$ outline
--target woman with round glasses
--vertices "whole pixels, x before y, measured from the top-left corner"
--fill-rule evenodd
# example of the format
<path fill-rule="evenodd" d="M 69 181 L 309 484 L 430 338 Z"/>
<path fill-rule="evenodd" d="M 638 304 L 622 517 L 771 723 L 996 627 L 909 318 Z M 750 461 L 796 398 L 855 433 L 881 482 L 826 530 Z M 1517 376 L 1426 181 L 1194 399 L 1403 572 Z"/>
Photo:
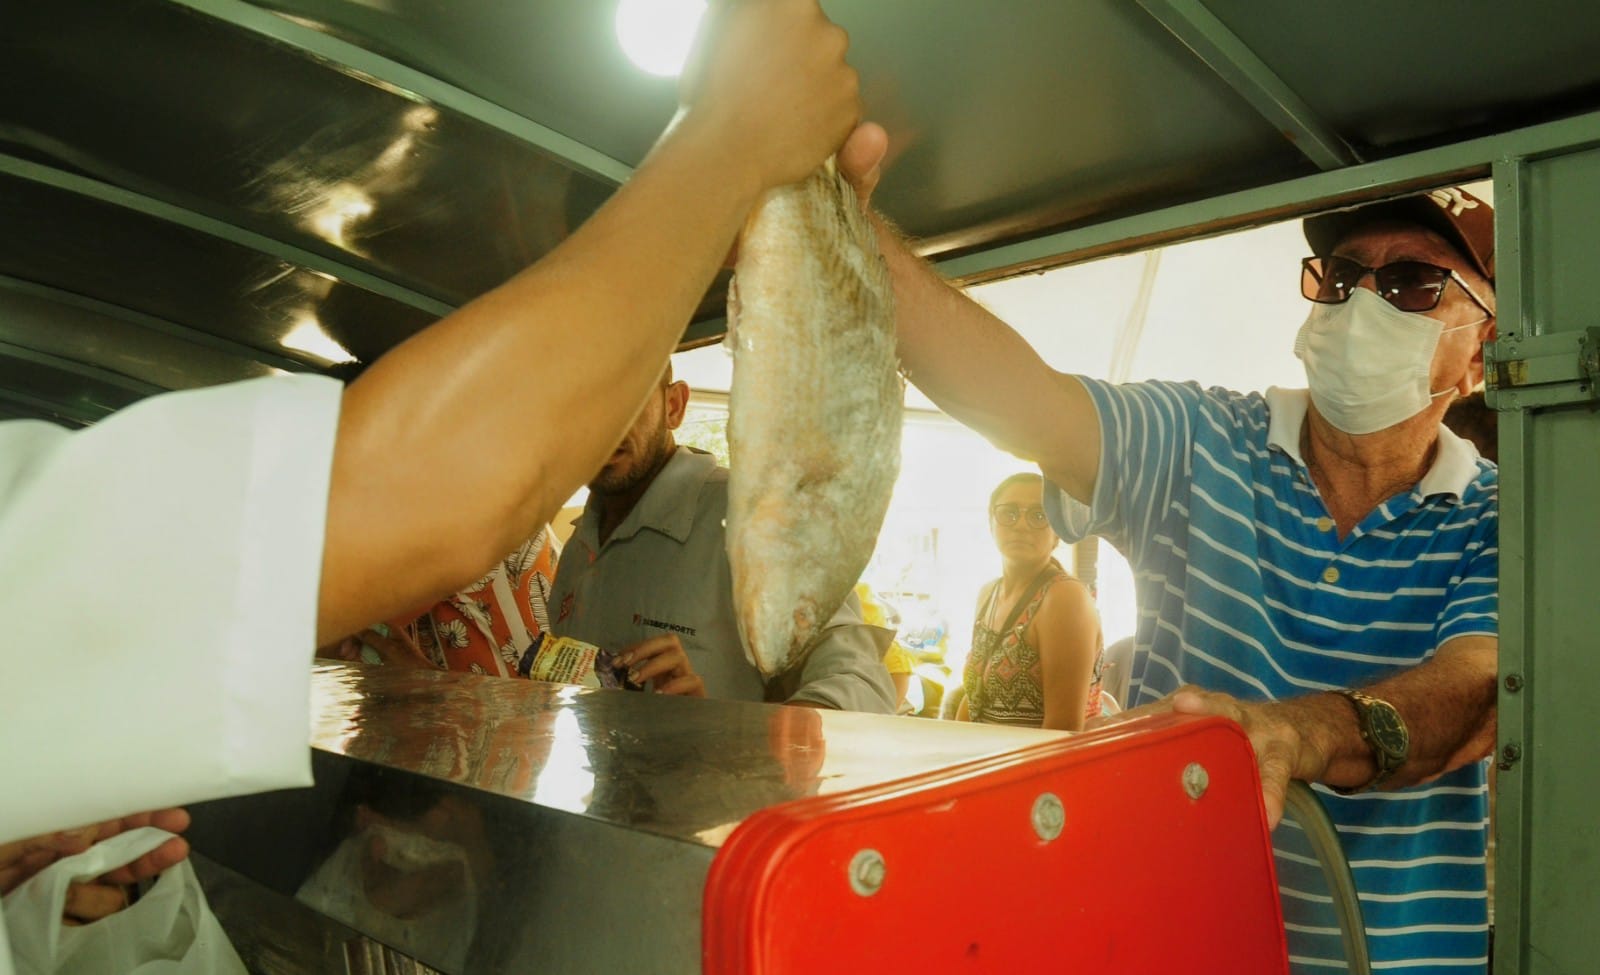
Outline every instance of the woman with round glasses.
<path fill-rule="evenodd" d="M 1003 575 L 980 590 L 971 651 L 963 675 L 965 698 L 957 712 L 958 720 L 1080 731 L 1087 719 L 1100 714 L 1102 645 L 1099 617 L 1087 587 L 1069 575 L 1052 554 L 1060 540 L 1048 524 L 1043 506 L 1043 480 L 1037 473 L 1019 473 L 1003 480 L 989 499 L 990 529 L 1001 556 Z"/>

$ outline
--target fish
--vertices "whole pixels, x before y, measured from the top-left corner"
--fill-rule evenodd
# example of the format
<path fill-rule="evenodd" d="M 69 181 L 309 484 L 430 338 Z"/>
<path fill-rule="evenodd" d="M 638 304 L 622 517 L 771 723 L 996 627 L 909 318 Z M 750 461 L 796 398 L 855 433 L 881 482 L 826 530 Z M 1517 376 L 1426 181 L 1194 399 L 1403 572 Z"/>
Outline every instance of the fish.
<path fill-rule="evenodd" d="M 873 553 L 899 471 L 905 386 L 896 351 L 893 287 L 872 226 L 852 187 L 830 159 L 803 182 L 769 191 L 742 230 L 728 302 L 728 340 L 733 359 L 728 426 L 730 467 L 726 541 L 736 621 L 747 659 L 768 680 L 800 665 L 855 585 Z"/>

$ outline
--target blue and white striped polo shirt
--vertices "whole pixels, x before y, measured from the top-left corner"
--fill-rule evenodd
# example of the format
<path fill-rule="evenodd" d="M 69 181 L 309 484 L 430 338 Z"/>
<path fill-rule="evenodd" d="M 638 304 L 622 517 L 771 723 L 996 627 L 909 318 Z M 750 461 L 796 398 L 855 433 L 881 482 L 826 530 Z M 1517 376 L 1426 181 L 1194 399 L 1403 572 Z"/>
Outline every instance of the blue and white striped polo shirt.
<path fill-rule="evenodd" d="M 1304 390 L 1269 390 L 1265 396 L 1165 382 L 1118 385 L 1083 379 L 1099 413 L 1103 450 L 1093 504 L 1087 508 L 1052 488 L 1045 503 L 1058 533 L 1068 540 L 1100 534 L 1122 551 L 1134 568 L 1139 608 L 1129 695 L 1131 705 L 1153 702 L 1187 682 L 1249 700 L 1276 699 L 1368 683 L 1426 660 L 1446 641 L 1466 635 L 1497 635 L 1497 470 L 1467 443 L 1441 427 L 1435 463 L 1417 486 L 1384 502 L 1341 541 L 1299 453 L 1308 397 Z M 1342 797 L 1318 787 L 1340 833 L 1361 897 L 1375 970 L 1456 975 L 1486 968 L 1487 905 L 1485 871 L 1488 802 L 1485 763 L 1474 763 L 1413 789 Z M 1291 859 L 1279 857 L 1291 951 L 1300 969 L 1319 971 L 1318 960 L 1340 958 L 1336 933 Z M 1305 914 L 1295 911 L 1297 893 L 1305 900 Z"/>

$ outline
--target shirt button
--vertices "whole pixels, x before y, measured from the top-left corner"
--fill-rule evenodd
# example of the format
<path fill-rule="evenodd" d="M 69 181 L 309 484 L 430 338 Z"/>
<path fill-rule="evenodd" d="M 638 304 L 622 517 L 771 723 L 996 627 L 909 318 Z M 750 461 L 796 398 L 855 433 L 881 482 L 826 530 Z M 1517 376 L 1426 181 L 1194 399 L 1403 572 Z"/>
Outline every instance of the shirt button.
<path fill-rule="evenodd" d="M 1334 526 L 1334 521 L 1330 518 L 1325 516 L 1318 518 L 1316 525 L 1317 529 L 1322 532 L 1330 531 Z"/>
<path fill-rule="evenodd" d="M 1327 583 L 1332 584 L 1337 582 L 1340 577 L 1339 571 L 1334 566 L 1328 566 L 1322 574 L 1322 580 Z"/>

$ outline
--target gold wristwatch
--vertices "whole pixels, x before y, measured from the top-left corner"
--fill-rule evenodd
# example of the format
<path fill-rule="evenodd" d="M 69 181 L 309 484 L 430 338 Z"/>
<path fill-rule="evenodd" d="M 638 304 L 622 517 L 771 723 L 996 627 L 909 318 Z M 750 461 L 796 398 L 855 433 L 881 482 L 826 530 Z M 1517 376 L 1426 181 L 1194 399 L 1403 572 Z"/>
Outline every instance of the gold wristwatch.
<path fill-rule="evenodd" d="M 1356 690 L 1345 689 L 1336 692 L 1350 701 L 1355 708 L 1362 738 L 1372 748 L 1377 771 L 1374 777 L 1364 785 L 1356 788 L 1333 787 L 1335 791 L 1346 796 L 1375 788 L 1387 781 L 1407 760 L 1410 741 L 1409 731 L 1397 710 L 1388 702 Z"/>

